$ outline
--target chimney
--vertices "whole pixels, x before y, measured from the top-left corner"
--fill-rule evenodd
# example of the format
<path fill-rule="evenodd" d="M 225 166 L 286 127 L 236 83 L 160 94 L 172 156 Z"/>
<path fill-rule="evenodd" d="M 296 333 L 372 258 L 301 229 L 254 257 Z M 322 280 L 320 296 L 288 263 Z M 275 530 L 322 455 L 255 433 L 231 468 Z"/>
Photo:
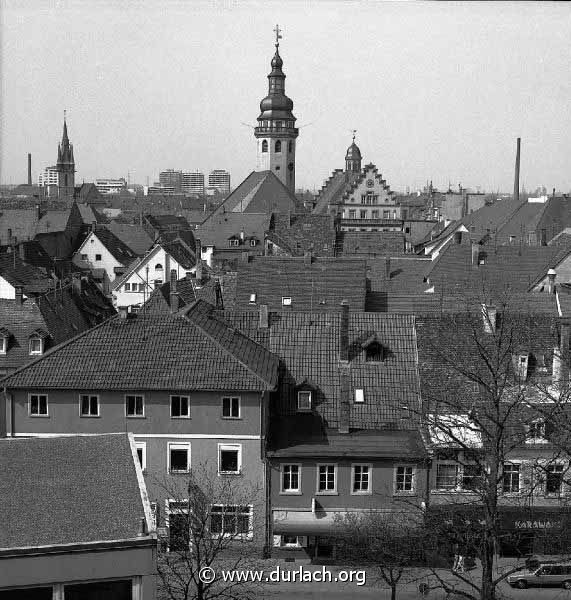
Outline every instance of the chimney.
<path fill-rule="evenodd" d="M 72 276 L 72 290 L 74 294 L 80 295 L 82 290 L 81 289 L 81 275 L 78 273 L 73 273 Z"/>
<path fill-rule="evenodd" d="M 23 287 L 21 286 L 15 286 L 15 297 L 16 305 L 18 306 L 22 306 L 23 302 Z"/>
<path fill-rule="evenodd" d="M 313 260 L 312 253 L 310 252 L 305 252 L 304 255 L 304 264 L 307 265 L 311 265 L 312 263 L 312 258 Z"/>
<path fill-rule="evenodd" d="M 21 243 L 17 245 L 18 249 L 19 256 L 22 262 L 24 262 L 26 261 L 26 257 L 25 246 L 23 242 L 19 242 Z"/>
<path fill-rule="evenodd" d="M 514 186 L 514 199 L 516 202 L 519 201 L 519 189 L 520 167 L 520 156 L 521 138 L 518 137 L 517 140 L 516 159 L 515 163 Z"/>
<path fill-rule="evenodd" d="M 91 230 L 92 232 L 96 232 L 97 228 L 97 222 L 94 220 L 91 225 Z"/>
<path fill-rule="evenodd" d="M 462 244 L 462 232 L 460 231 L 458 231 L 454 233 L 454 243 L 457 244 Z M 433 235 L 431 231 L 431 233 L 431 239 L 433 239 L 432 237 Z"/>
<path fill-rule="evenodd" d="M 177 289 L 177 272 L 174 268 L 170 272 L 170 307 L 172 313 L 177 313 L 179 309 L 179 297 Z"/>
<path fill-rule="evenodd" d="M 201 248 L 202 248 L 201 244 L 201 240 L 195 237 L 195 253 L 196 267 L 195 276 L 197 282 L 201 282 L 203 276 L 202 269 Z"/>
<path fill-rule="evenodd" d="M 128 316 L 128 307 L 126 306 L 120 306 L 122 307 L 118 307 L 118 312 L 121 320 L 126 320 Z"/>
<path fill-rule="evenodd" d="M 40 220 L 41 216 L 41 208 L 40 204 L 36 204 L 35 209 L 36 207 L 36 216 L 37 220 Z"/>
<path fill-rule="evenodd" d="M 385 277 L 388 281 L 391 277 L 391 261 L 389 256 L 387 256 L 385 260 Z"/>
<path fill-rule="evenodd" d="M 240 232 L 240 240 L 243 242 L 245 238 L 245 233 L 243 229 Z"/>
<path fill-rule="evenodd" d="M 350 371 L 348 363 L 340 365 L 339 369 L 340 385 L 340 396 L 338 418 L 338 430 L 340 434 L 348 434 L 350 427 L 350 404 L 351 400 L 350 396 L 351 392 L 351 386 Z"/>
<path fill-rule="evenodd" d="M 476 243 L 472 242 L 471 247 L 471 261 L 472 267 L 478 268 L 479 258 L 479 245 Z"/>
<path fill-rule="evenodd" d="M 31 158 L 31 153 L 28 153 L 28 185 L 30 186 L 32 185 Z"/>
<path fill-rule="evenodd" d="M 340 346 L 340 353 L 339 357 L 341 361 L 348 363 L 349 357 L 349 344 L 348 340 L 349 318 L 349 303 L 345 298 L 341 304 L 340 338 L 339 340 Z"/>
<path fill-rule="evenodd" d="M 268 329 L 269 325 L 268 305 L 262 303 L 259 307 L 259 329 Z"/>
<path fill-rule="evenodd" d="M 556 272 L 554 269 L 549 269 L 547 274 L 548 282 L 547 290 L 549 294 L 553 294 L 555 290 L 555 286 Z"/>

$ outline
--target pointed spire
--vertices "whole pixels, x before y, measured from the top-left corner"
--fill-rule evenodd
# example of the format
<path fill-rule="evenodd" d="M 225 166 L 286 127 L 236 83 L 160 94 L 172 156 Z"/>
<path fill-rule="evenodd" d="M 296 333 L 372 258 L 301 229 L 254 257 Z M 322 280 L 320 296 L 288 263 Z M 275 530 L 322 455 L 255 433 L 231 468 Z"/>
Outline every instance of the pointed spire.
<path fill-rule="evenodd" d="M 65 147 L 69 142 L 66 119 L 66 111 L 64 108 L 64 122 L 63 127 L 62 146 L 64 146 Z"/>

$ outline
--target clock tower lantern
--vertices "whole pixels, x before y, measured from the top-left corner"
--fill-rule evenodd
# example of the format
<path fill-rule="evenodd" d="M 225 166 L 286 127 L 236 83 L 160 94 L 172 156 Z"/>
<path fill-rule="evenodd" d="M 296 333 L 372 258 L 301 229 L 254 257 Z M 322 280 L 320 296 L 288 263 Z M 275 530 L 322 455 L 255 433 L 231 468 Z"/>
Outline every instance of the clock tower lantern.
<path fill-rule="evenodd" d="M 258 125 L 253 132 L 257 141 L 257 171 L 271 170 L 291 192 L 295 194 L 295 144 L 300 131 L 295 126 L 296 119 L 293 114 L 293 101 L 285 95 L 285 75 L 282 70 L 283 61 L 279 54 L 279 40 L 283 37 L 279 28 L 276 24 L 275 35 L 276 33 L 275 53 L 271 63 L 272 72 L 268 75 L 269 85 L 268 95 L 260 103 L 261 112 L 257 120 Z"/>

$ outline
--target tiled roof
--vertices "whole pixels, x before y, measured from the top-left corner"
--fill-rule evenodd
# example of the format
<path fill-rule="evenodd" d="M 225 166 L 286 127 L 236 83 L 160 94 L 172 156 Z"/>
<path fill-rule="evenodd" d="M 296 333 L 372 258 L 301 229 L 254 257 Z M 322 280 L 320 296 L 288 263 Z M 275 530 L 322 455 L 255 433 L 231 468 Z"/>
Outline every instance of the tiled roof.
<path fill-rule="evenodd" d="M 101 243 L 111 254 L 118 262 L 125 266 L 131 263 L 136 258 L 136 254 L 120 239 L 107 228 L 102 227 L 99 228 L 93 233 Z"/>
<path fill-rule="evenodd" d="M 54 281 L 46 275 L 44 271 L 29 264 L 23 262 L 18 255 L 12 254 L 0 255 L 0 276 L 13 286 L 22 286 L 25 295 L 43 293 L 54 287 Z"/>
<path fill-rule="evenodd" d="M 286 213 L 290 211 L 295 212 L 297 207 L 297 201 L 295 196 L 278 178 L 272 171 L 251 172 L 216 210 L 215 215 L 219 215 L 225 212 L 266 213 L 279 212 Z"/>
<path fill-rule="evenodd" d="M 225 317 L 246 334 L 263 344 L 280 359 L 280 383 L 279 396 L 272 400 L 276 415 L 292 418 L 291 427 L 305 423 L 312 431 L 325 427 L 338 427 L 341 396 L 341 377 L 339 368 L 340 330 L 341 313 L 270 313 L 269 329 L 259 329 L 258 313 L 241 312 L 225 313 Z M 353 399 L 354 389 L 364 389 L 364 404 L 350 403 L 350 428 L 355 429 L 411 430 L 418 427 L 417 415 L 420 404 L 416 352 L 416 337 L 413 316 L 360 313 L 350 313 L 348 338 L 349 348 L 350 392 Z M 374 334 L 385 349 L 385 359 L 381 362 L 367 362 L 362 344 Z M 312 415 L 296 415 L 297 389 L 304 384 L 312 391 Z"/>
<path fill-rule="evenodd" d="M 178 306 L 179 310 L 191 304 L 198 299 L 203 300 L 218 308 L 222 308 L 222 298 L 220 293 L 219 284 L 216 280 L 211 279 L 204 283 L 197 285 L 196 281 L 188 276 L 177 280 L 176 285 L 176 293 L 178 296 Z M 171 310 L 171 295 L 170 297 L 171 285 L 169 280 L 157 289 L 155 289 L 141 310 L 148 311 L 160 311 Z"/>
<path fill-rule="evenodd" d="M 540 274 L 544 274 L 554 258 L 561 253 L 561 248 L 554 246 L 499 246 L 495 248 L 488 246 L 479 246 L 479 262 L 483 261 L 486 263 L 472 266 L 472 250 L 469 245 L 459 244 L 450 244 L 432 264 L 432 268 L 426 272 L 431 287 L 436 285 L 436 291 L 453 294 L 468 288 L 482 289 L 482 286 L 502 290 L 527 291 Z"/>
<path fill-rule="evenodd" d="M 519 207 L 510 217 L 508 221 L 494 234 L 489 243 L 505 244 L 510 242 L 510 236 L 514 236 L 518 242 L 521 238 L 525 244 L 527 241 L 527 234 L 530 232 L 535 232 L 545 210 L 547 205 L 546 203 L 533 203 L 527 202 Z"/>
<path fill-rule="evenodd" d="M 234 236 L 239 236 L 243 230 L 244 236 L 250 238 L 254 237 L 263 242 L 265 232 L 270 229 L 271 215 L 264 213 L 239 213 L 228 212 L 224 213 L 215 213 L 194 231 L 195 239 L 200 239 L 202 246 L 213 246 L 219 249 L 229 248 L 229 239 Z"/>
<path fill-rule="evenodd" d="M 371 257 L 384 256 L 388 254 L 392 256 L 405 253 L 405 235 L 401 232 L 345 232 L 340 232 L 339 241 L 339 250 L 342 256 L 360 256 Z"/>
<path fill-rule="evenodd" d="M 34 238 L 38 221 L 38 211 L 36 208 L 24 209 L 7 209 L 3 207 L 0 213 L 0 244 L 5 245 L 10 243 L 10 235 L 20 241 L 30 240 Z"/>
<path fill-rule="evenodd" d="M 55 270 L 55 264 L 49 255 L 38 241 L 34 240 L 18 242 L 16 246 L 16 251 L 21 259 L 26 263 L 34 267 L 42 269 L 47 273 Z M 0 254 L 12 254 L 13 250 L 13 246 L 0 246 Z"/>
<path fill-rule="evenodd" d="M 310 259 L 285 257 L 253 257 L 247 262 L 240 262 L 238 266 L 235 306 L 244 309 L 256 309 L 259 304 L 267 304 L 270 310 L 318 311 L 338 311 L 342 300 L 347 299 L 352 310 L 360 311 L 364 310 L 366 289 L 366 263 L 364 259 L 354 258 L 314 258 Z M 282 307 L 282 297 L 291 297 L 290 307 Z M 250 303 L 251 294 L 256 294 L 255 305 Z"/>
<path fill-rule="evenodd" d="M 52 233 L 65 231 L 71 214 L 71 209 L 69 210 L 54 210 L 44 213 L 37 223 L 36 230 L 36 234 L 43 233 Z"/>
<path fill-rule="evenodd" d="M 187 244 L 178 239 L 176 239 L 170 242 L 162 244 L 163 249 L 184 268 L 188 270 L 194 267 L 196 263 L 195 258 L 194 250 L 191 251 Z"/>
<path fill-rule="evenodd" d="M 302 213 L 295 214 L 274 214 L 271 230 L 267 234 L 267 239 L 280 248 L 283 252 L 292 256 L 303 256 L 305 252 L 311 251 L 316 256 L 335 256 L 336 232 L 334 217 L 326 214 L 321 215 Z"/>
<path fill-rule="evenodd" d="M 87 225 L 91 225 L 94 221 L 98 224 L 105 224 L 109 223 L 109 219 L 103 214 L 99 212 L 93 207 L 91 205 L 82 203 L 77 204 L 83 223 Z"/>
<path fill-rule="evenodd" d="M 171 229 L 175 228 L 186 229 L 190 228 L 188 221 L 183 217 L 170 214 L 147 214 L 145 217 L 149 224 L 158 231 L 162 231 L 166 229 Z"/>
<path fill-rule="evenodd" d="M 44 546 L 137 538 L 145 512 L 128 434 L 53 438 L 0 439 L 0 502 L 4 516 L 0 521 L 0 549 Z"/>
<path fill-rule="evenodd" d="M 556 196 L 548 199 L 545 209 L 537 225 L 537 231 L 546 231 L 547 242 L 563 229 L 567 227 L 571 227 L 571 199 L 566 195 L 562 196 Z"/>
<path fill-rule="evenodd" d="M 275 432 L 274 444 L 275 450 L 270 450 L 269 455 L 277 458 L 284 457 L 323 457 L 357 459 L 386 457 L 407 460 L 419 460 L 425 457 L 426 453 L 421 435 L 418 431 L 359 431 L 346 434 L 340 434 L 335 430 L 322 429 L 307 432 L 298 418 L 295 426 L 288 426 L 287 419 L 277 422 L 273 428 Z"/>
<path fill-rule="evenodd" d="M 336 204 L 340 202 L 347 189 L 350 188 L 353 183 L 359 179 L 361 173 L 347 172 L 342 169 L 336 169 L 332 174 L 325 182 L 322 188 L 317 195 L 316 204 L 313 212 L 316 214 L 322 214 L 327 213 L 329 205 Z"/>
<path fill-rule="evenodd" d="M 153 241 L 144 228 L 139 225 L 119 223 L 115 221 L 112 221 L 104 227 L 109 230 L 137 255 L 142 255 L 152 246 Z"/>
<path fill-rule="evenodd" d="M 119 390 L 215 390 L 260 391 L 274 388 L 277 382 L 277 359 L 269 352 L 212 314 L 214 308 L 205 302 L 199 301 L 175 316 L 169 312 L 140 313 L 127 318 L 115 317 L 51 350 L 41 358 L 20 369 L 3 381 L 6 386 L 17 388 Z"/>

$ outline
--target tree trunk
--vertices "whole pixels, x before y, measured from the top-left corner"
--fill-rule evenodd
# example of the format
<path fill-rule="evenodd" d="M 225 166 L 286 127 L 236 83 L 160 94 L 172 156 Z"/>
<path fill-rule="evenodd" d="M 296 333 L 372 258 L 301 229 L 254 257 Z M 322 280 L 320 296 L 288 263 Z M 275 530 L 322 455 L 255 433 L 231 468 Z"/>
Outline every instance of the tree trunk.
<path fill-rule="evenodd" d="M 396 597 L 397 585 L 393 583 L 392 585 L 391 583 L 391 600 L 396 600 Z"/>

